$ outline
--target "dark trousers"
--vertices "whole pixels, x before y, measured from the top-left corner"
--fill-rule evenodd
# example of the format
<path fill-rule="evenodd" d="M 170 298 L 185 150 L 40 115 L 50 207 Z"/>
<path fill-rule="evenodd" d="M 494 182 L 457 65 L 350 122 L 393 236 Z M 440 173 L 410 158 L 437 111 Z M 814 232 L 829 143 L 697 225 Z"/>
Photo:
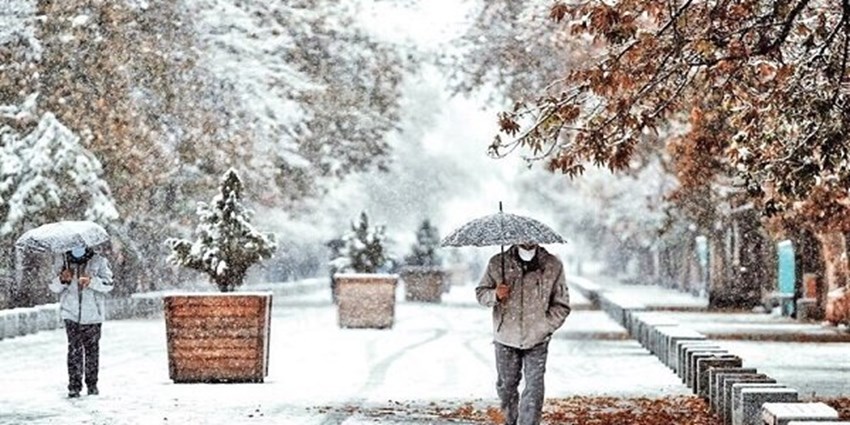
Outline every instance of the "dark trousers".
<path fill-rule="evenodd" d="M 502 411 L 507 425 L 536 425 L 540 423 L 544 398 L 544 377 L 548 352 L 548 341 L 528 349 L 520 349 L 495 343 L 496 361 L 498 377 L 497 384 L 497 392 L 501 402 Z M 519 382 L 524 376 L 525 386 L 521 396 L 518 391 Z"/>
<path fill-rule="evenodd" d="M 82 383 L 84 377 L 87 388 L 91 389 L 97 387 L 99 364 L 99 342 L 101 334 L 101 324 L 94 324 L 84 325 L 65 319 L 65 326 L 68 342 L 67 367 L 68 365 L 69 383 L 68 388 L 70 392 L 78 392 L 82 390 Z"/>

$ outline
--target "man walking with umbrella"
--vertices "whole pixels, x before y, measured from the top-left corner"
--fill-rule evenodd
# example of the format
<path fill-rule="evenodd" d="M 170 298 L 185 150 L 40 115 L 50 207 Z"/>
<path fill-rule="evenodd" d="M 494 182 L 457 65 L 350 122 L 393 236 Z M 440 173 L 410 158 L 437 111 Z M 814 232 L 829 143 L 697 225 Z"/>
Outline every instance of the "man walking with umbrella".
<path fill-rule="evenodd" d="M 84 377 L 88 395 L 97 395 L 99 391 L 97 386 L 99 367 L 99 342 L 101 334 L 101 325 L 105 318 L 105 294 L 113 290 L 112 272 L 106 259 L 83 245 L 78 245 L 61 255 L 54 265 L 55 278 L 48 285 L 51 291 L 60 295 L 61 316 L 64 321 L 68 342 L 67 364 L 69 377 L 68 394 L 69 398 L 79 397 Z"/>
<path fill-rule="evenodd" d="M 562 262 L 543 248 L 534 243 L 524 243 L 511 246 L 508 250 L 492 257 L 476 292 L 479 303 L 492 308 L 495 352 L 497 371 L 497 390 L 506 424 L 535 425 L 540 423 L 544 394 L 544 376 L 548 352 L 548 344 L 552 334 L 561 326 L 571 311 Z M 525 387 L 520 397 L 517 389 L 524 373 Z"/>
<path fill-rule="evenodd" d="M 559 234 L 544 224 L 532 218 L 503 212 L 501 202 L 498 213 L 478 218 L 466 223 L 442 240 L 441 246 L 502 246 L 501 253 L 492 257 L 476 291 L 478 303 L 492 308 L 494 338 L 497 372 L 497 391 L 507 425 L 535 425 L 540 423 L 544 393 L 544 377 L 549 341 L 552 335 L 564 322 L 571 310 L 563 265 L 559 259 L 538 245 L 566 242 Z M 525 387 L 521 397 L 517 388 L 524 373 Z M 504 245 L 510 245 L 508 251 L 504 250 Z"/>

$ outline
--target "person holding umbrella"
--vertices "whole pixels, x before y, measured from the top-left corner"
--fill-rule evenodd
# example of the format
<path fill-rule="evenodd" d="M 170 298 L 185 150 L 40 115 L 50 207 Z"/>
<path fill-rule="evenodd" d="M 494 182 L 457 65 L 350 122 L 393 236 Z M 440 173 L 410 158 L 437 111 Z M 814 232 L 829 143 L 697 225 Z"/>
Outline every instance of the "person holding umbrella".
<path fill-rule="evenodd" d="M 59 294 L 61 317 L 64 321 L 68 343 L 67 363 L 69 380 L 68 389 L 68 398 L 79 398 L 84 378 L 89 396 L 100 394 L 98 389 L 99 357 L 99 342 L 101 335 L 101 325 L 105 319 L 105 307 L 106 294 L 113 289 L 113 276 L 107 259 L 83 245 L 77 245 L 57 258 L 54 264 L 54 277 L 48 286 L 52 292 Z"/>
<path fill-rule="evenodd" d="M 544 375 L 548 352 L 548 344 L 552 334 L 560 328 L 571 311 L 562 262 L 537 244 L 527 243 L 513 246 L 505 252 L 492 257 L 476 292 L 479 303 L 493 308 L 494 341 L 497 371 L 497 392 L 501 401 L 501 407 L 507 424 L 531 425 L 540 423 L 544 394 Z M 522 376 L 525 381 L 525 387 L 520 398 L 518 387 Z M 504 260 L 504 274 L 501 273 Z"/>
<path fill-rule="evenodd" d="M 502 412 L 508 425 L 536 425 L 540 423 L 544 398 L 544 377 L 550 337 L 560 328 L 571 311 L 563 264 L 556 256 L 539 246 L 540 243 L 565 243 L 564 239 L 549 227 L 531 218 L 502 212 L 500 203 L 500 212 L 474 220 L 456 230 L 442 241 L 441 246 L 479 246 L 502 245 L 502 251 L 490 259 L 486 270 L 475 292 L 479 304 L 492 308 L 492 316 L 497 376 L 496 390 L 501 402 Z M 521 396 L 518 391 L 519 382 L 524 378 L 525 386 Z M 504 245 L 511 245 L 508 250 L 504 251 Z"/>

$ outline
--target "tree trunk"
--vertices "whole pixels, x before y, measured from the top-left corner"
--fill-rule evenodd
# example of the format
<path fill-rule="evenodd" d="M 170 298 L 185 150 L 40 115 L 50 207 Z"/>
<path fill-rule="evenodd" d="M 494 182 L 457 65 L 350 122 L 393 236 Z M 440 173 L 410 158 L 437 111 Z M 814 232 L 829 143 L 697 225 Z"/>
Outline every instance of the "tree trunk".
<path fill-rule="evenodd" d="M 824 259 L 821 248 L 821 243 L 813 232 L 807 229 L 799 229 L 796 233 L 795 240 L 797 248 L 795 257 L 797 261 L 795 267 L 797 271 L 795 285 L 795 301 L 803 297 L 805 289 L 805 279 L 808 275 L 818 282 L 817 288 L 823 287 L 820 283 L 823 279 L 824 275 Z M 820 301 L 821 297 L 820 292 L 824 292 L 823 289 L 817 289 L 816 297 L 818 300 L 818 304 L 815 310 L 809 313 L 809 318 L 818 320 L 823 318 L 824 310 L 825 305 Z"/>
<path fill-rule="evenodd" d="M 848 271 L 846 255 L 846 241 L 844 235 L 840 233 L 826 233 L 817 235 L 822 245 L 824 261 L 824 271 L 825 275 L 822 284 L 819 284 L 818 303 L 823 305 L 824 312 L 829 308 L 827 294 L 832 291 L 846 286 L 848 281 Z"/>
<path fill-rule="evenodd" d="M 739 232 L 738 261 L 737 268 L 737 279 L 734 283 L 734 294 L 737 299 L 735 302 L 738 307 L 748 309 L 759 305 L 761 301 L 761 290 L 768 278 L 763 261 L 763 253 L 770 244 L 763 231 L 755 211 L 751 209 L 743 212 L 737 216 L 737 220 Z"/>
<path fill-rule="evenodd" d="M 728 255 L 728 246 L 729 229 L 724 226 L 718 230 L 712 229 L 707 236 L 709 247 L 709 309 L 726 308 L 730 306 L 727 296 L 728 291 L 730 259 Z"/>

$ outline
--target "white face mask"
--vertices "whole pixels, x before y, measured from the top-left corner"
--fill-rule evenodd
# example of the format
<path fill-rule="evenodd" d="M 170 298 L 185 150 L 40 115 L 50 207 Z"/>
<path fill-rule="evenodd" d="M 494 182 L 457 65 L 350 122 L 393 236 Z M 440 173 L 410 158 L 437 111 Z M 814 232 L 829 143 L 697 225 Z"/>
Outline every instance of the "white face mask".
<path fill-rule="evenodd" d="M 519 256 L 522 260 L 527 262 L 532 260 L 535 257 L 536 253 L 536 248 L 535 248 L 531 250 L 526 250 L 521 247 L 518 247 L 518 252 Z"/>
<path fill-rule="evenodd" d="M 77 246 L 71 249 L 71 255 L 75 258 L 82 258 L 86 252 L 85 247 L 81 246 Z"/>

